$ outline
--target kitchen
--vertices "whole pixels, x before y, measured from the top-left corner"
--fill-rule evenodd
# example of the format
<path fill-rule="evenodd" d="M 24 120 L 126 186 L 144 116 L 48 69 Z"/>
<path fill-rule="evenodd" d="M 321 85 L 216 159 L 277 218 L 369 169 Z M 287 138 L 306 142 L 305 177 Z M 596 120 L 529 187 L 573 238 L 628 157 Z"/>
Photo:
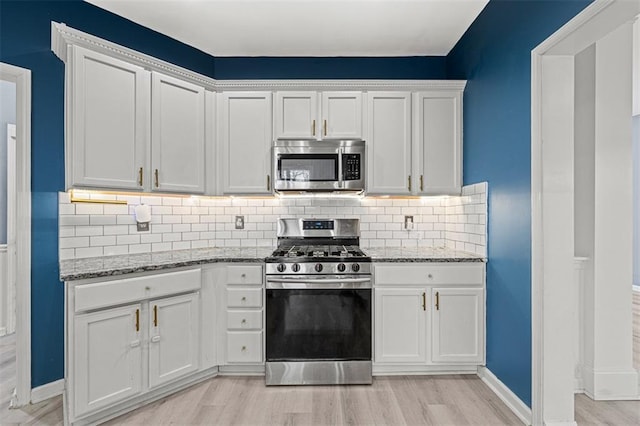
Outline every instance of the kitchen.
<path fill-rule="evenodd" d="M 34 169 L 34 213 L 45 216 L 34 216 L 34 241 L 40 243 L 53 244 L 53 252 L 34 252 L 34 265 L 33 276 L 34 282 L 42 282 L 43 289 L 38 286 L 38 291 L 34 293 L 34 308 L 50 306 L 49 300 L 53 299 L 62 302 L 63 298 L 61 285 L 57 282 L 51 284 L 51 276 L 57 276 L 58 255 L 57 250 L 57 236 L 55 244 L 51 239 L 40 240 L 48 233 L 44 232 L 47 228 L 51 232 L 57 233 L 58 214 L 56 206 L 59 202 L 57 193 L 65 187 L 61 175 L 63 169 L 61 159 L 62 147 L 64 143 L 58 142 L 54 146 L 44 142 L 49 139 L 48 135 L 42 139 L 42 124 L 38 121 L 34 121 L 34 144 L 38 144 L 38 140 L 42 141 L 42 149 L 34 150 Z M 302 199 L 293 201 L 294 205 L 287 205 L 292 201 L 286 200 L 278 200 L 277 202 L 269 200 L 262 200 L 262 205 L 248 205 L 252 200 L 246 200 L 247 206 L 241 205 L 245 200 L 235 198 L 230 200 L 213 200 L 214 205 L 206 208 L 222 208 L 222 215 L 236 216 L 236 210 L 229 210 L 228 215 L 224 209 L 238 209 L 238 216 L 243 216 L 243 208 L 245 218 L 250 219 L 253 214 L 252 208 L 270 208 L 272 212 L 267 215 L 276 216 L 276 218 L 270 218 L 271 226 L 275 226 L 275 219 L 280 215 L 287 214 L 288 210 L 278 210 L 278 213 L 273 213 L 273 209 L 294 209 L 296 215 L 302 213 L 308 213 L 314 216 L 318 213 L 329 216 L 334 212 L 338 214 L 338 206 L 350 209 L 363 208 L 387 209 L 400 209 L 400 214 L 396 213 L 392 210 L 388 214 L 395 225 L 401 226 L 404 222 L 404 216 L 410 216 L 414 213 L 403 214 L 402 209 L 423 208 L 422 202 L 427 203 L 431 201 L 412 200 L 374 199 L 370 200 L 366 198 L 361 200 L 340 199 L 327 201 L 327 205 L 323 205 L 323 201 L 314 199 Z M 34 382 L 36 386 L 57 380 L 62 376 L 62 328 L 61 324 L 62 318 L 60 311 L 43 324 L 34 323 Z M 496 163 L 481 152 L 481 148 L 472 144 L 468 146 L 465 142 L 465 156 L 464 161 L 465 169 L 464 178 L 465 182 L 477 183 L 486 180 L 490 181 L 489 190 L 489 198 L 501 194 L 500 183 L 503 178 L 503 184 L 513 185 L 512 190 L 519 191 L 518 186 L 524 183 L 519 179 L 525 176 L 514 170 L 514 175 L 502 176 L 496 171 L 504 169 L 504 164 Z M 530 349 L 525 343 L 521 348 L 513 347 L 506 352 L 496 350 L 501 344 L 488 342 L 488 353 L 492 353 L 494 365 L 499 369 L 506 368 L 508 372 L 501 373 L 505 380 L 509 381 L 510 387 L 526 401 L 530 386 L 530 364 L 528 360 Z M 495 241 L 493 246 L 491 242 L 491 232 L 496 231 L 494 238 L 500 237 L 501 222 L 511 226 L 512 221 L 519 217 L 526 217 L 526 211 L 528 207 L 528 200 L 523 199 L 521 203 L 511 204 L 511 208 L 506 217 L 501 217 L 498 209 L 493 216 L 490 209 L 487 219 L 489 223 L 489 246 L 497 250 L 510 246 L 513 242 L 517 242 L 517 247 L 511 247 L 512 253 L 527 252 L 528 240 L 527 236 L 528 232 L 526 223 L 519 224 L 513 229 L 517 234 L 508 236 L 510 243 L 506 246 L 501 245 L 501 241 Z M 399 60 L 397 64 L 410 63 L 404 68 L 397 66 L 392 72 L 385 68 L 385 61 L 381 58 L 377 78 L 417 78 L 440 79 L 446 77 L 445 68 L 445 63 L 437 58 L 424 58 L 422 59 L 413 59 Z M 105 34 L 103 30 L 99 29 L 102 24 L 87 25 L 79 21 L 74 22 L 74 6 L 68 6 L 70 11 L 58 11 L 54 13 L 60 16 L 58 22 L 65 22 L 71 26 L 82 29 L 89 33 L 101 36 L 127 46 L 135 47 L 134 37 L 121 34 Z M 507 316 L 510 327 L 506 328 L 502 325 L 507 323 L 493 324 L 501 329 L 500 334 L 505 342 L 512 341 L 518 341 L 524 329 L 526 335 L 530 326 L 530 320 L 520 312 L 504 312 Z M 235 63 L 232 59 L 220 58 L 216 60 L 216 70 L 215 77 L 221 79 L 230 78 L 224 74 L 232 72 L 234 68 L 243 70 L 242 78 L 251 78 L 245 75 L 249 72 L 257 73 L 258 66 L 243 66 L 249 59 L 238 59 Z M 62 94 L 62 82 L 46 91 L 55 90 L 57 94 L 46 102 L 51 102 L 53 108 L 46 114 L 51 114 L 57 117 L 55 126 L 61 130 L 63 119 L 63 113 L 60 102 Z M 180 64 L 195 71 L 208 69 L 207 57 L 195 55 L 190 59 L 186 59 Z M 53 57 L 49 51 L 46 58 L 47 69 L 54 69 L 58 74 L 58 81 L 62 81 L 61 77 L 63 70 L 62 63 Z M 346 74 L 351 78 L 361 78 L 365 72 L 348 71 L 346 64 L 341 72 L 334 69 L 332 74 L 325 74 L 325 78 L 333 78 L 340 77 L 341 73 Z M 116 18 L 104 18 L 105 13 L 93 9 L 87 10 L 83 16 L 87 21 L 109 19 Z M 494 309 L 506 309 L 514 304 L 503 304 L 499 303 L 500 294 L 488 292 L 488 306 L 492 306 L 491 297 L 498 297 L 493 303 Z M 495 164 L 496 176 L 482 172 L 475 166 L 473 162 L 486 162 L 487 166 Z M 389 231 L 394 232 L 406 233 L 409 240 L 420 233 L 426 241 L 426 232 L 439 232 L 435 230 L 400 230 Z M 519 264 L 528 265 L 529 260 L 526 255 L 520 260 L 514 259 L 515 263 L 505 269 L 499 269 L 492 273 L 511 271 L 511 267 Z M 158 46 L 145 48 L 138 47 L 139 50 L 162 57 L 162 47 Z M 511 156 L 528 158 L 526 153 L 528 147 L 515 147 L 511 148 L 518 151 L 506 156 Z M 372 232 L 372 228 L 367 230 L 363 229 L 362 239 L 367 241 L 365 245 L 374 246 L 376 238 L 371 238 L 371 234 L 364 234 L 364 232 Z M 571 12 L 565 11 L 567 15 L 563 18 L 558 17 L 559 23 L 576 13 L 576 9 Z M 58 332 L 51 334 L 50 327 L 52 321 L 58 324 L 57 328 Z M 144 44 L 145 37 L 151 36 L 143 31 L 137 43 Z M 41 92 L 37 92 L 34 104 L 44 106 L 40 100 Z M 419 173 L 413 178 L 414 192 L 419 184 Z M 516 278 L 522 273 L 522 269 L 515 268 L 513 272 Z M 128 26 L 117 20 L 110 23 L 114 25 L 123 25 L 130 31 Z M 413 217 L 417 226 L 428 221 L 420 222 L 417 214 Z M 235 225 L 233 229 L 221 229 L 220 232 L 235 233 Z M 258 230 L 258 222 L 255 229 L 247 232 L 263 232 L 263 238 L 265 230 Z M 61 142 L 62 131 L 58 130 L 56 137 Z M 496 258 L 496 267 L 500 268 L 501 257 Z M 506 150 L 506 145 L 495 146 L 495 149 Z M 35 80 L 45 76 L 34 75 L 34 84 L 41 80 Z M 50 31 L 47 20 L 47 28 L 38 30 L 46 32 Z M 57 162 L 50 162 L 51 156 L 58 158 Z M 164 47 L 173 46 L 172 41 L 168 41 Z M 447 239 L 433 235 L 433 240 Z M 400 221 L 393 219 L 393 215 L 402 217 Z M 145 183 L 154 178 L 152 174 L 149 179 L 145 176 Z M 425 207 L 439 208 L 446 207 L 441 205 Z M 267 201 L 276 203 L 278 205 L 266 205 Z M 404 178 L 402 184 L 395 186 L 405 188 Z M 81 204 L 76 204 L 76 209 L 82 210 Z M 224 219 L 225 226 L 233 223 Z M 526 295 L 528 289 L 524 289 L 521 297 Z M 399 204 L 394 206 L 394 202 L 407 203 L 407 205 Z M 25 57 L 25 66 L 31 59 Z M 265 59 L 256 59 L 257 65 Z M 494 208 L 502 207 L 500 203 L 496 203 Z M 499 361 L 504 355 L 506 358 L 505 362 Z M 267 75 L 269 71 L 268 66 L 263 74 Z M 372 224 L 363 220 L 361 224 L 368 223 L 371 228 Z M 495 315 L 503 315 L 498 311 L 494 311 Z M 491 269 L 491 255 L 489 255 L 490 260 L 488 265 Z M 55 351 L 49 351 L 53 347 L 59 348 Z M 253 78 L 260 78 L 260 75 L 252 75 Z M 36 227 L 41 225 L 45 227 L 40 230 Z M 240 71 L 236 71 L 236 78 L 240 75 Z M 408 205 L 413 202 L 420 203 L 416 205 Z M 366 203 L 376 203 L 368 207 Z M 46 223 L 56 223 L 52 227 Z M 272 233 L 276 230 L 272 228 L 268 231 Z M 496 303 L 504 308 L 496 308 Z M 165 198 L 175 200 L 174 196 Z M 525 272 L 529 266 L 523 266 Z M 31 64 L 31 69 L 38 64 Z M 510 333 L 517 333 L 509 338 Z M 489 199 L 489 210 L 492 204 Z M 495 198 L 496 202 L 503 198 Z M 252 222 L 248 221 L 244 225 L 248 225 Z M 493 272 L 487 271 L 488 276 Z M 517 283 L 520 278 L 513 280 Z M 496 221 L 492 227 L 492 220 Z M 256 240 L 260 239 L 256 233 Z M 47 79 L 51 78 L 47 73 Z M 288 78 L 284 74 L 282 78 Z M 52 175 L 58 178 L 52 179 Z M 332 206 L 334 202 L 339 204 Z M 232 203 L 238 203 L 237 207 Z M 50 216 L 51 210 L 55 210 Z M 218 232 L 217 228 L 212 232 Z M 48 33 L 46 39 L 48 44 Z M 506 158 L 502 156 L 495 158 Z M 225 202 L 231 204 L 226 206 Z M 466 151 L 471 149 L 471 153 Z M 65 203 L 63 199 L 61 205 Z M 101 214 L 95 210 L 96 214 Z M 511 293 L 507 290 L 506 294 Z M 493 185 L 494 181 L 497 186 Z"/>

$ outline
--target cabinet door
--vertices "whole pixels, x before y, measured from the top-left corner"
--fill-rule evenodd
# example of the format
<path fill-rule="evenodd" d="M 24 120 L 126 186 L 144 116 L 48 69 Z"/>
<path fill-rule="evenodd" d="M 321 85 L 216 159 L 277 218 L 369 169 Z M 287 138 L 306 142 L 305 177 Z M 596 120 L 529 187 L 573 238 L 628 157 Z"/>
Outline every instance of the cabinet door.
<path fill-rule="evenodd" d="M 362 92 L 322 92 L 322 121 L 321 138 L 362 139 Z"/>
<path fill-rule="evenodd" d="M 152 80 L 152 190 L 194 193 L 203 193 L 205 182 L 205 91 L 202 87 L 154 72 Z"/>
<path fill-rule="evenodd" d="M 368 135 L 367 146 L 368 166 L 367 171 L 368 181 L 367 192 L 373 194 L 407 194 L 411 192 L 410 186 L 411 170 L 411 94 L 407 92 L 369 92 L 368 97 Z"/>
<path fill-rule="evenodd" d="M 136 304 L 75 316 L 74 323 L 73 374 L 76 415 L 80 415 L 109 405 L 131 397 L 141 392 L 142 380 L 141 329 L 140 305 Z"/>
<path fill-rule="evenodd" d="M 427 319 L 426 312 L 426 294 L 424 289 L 417 288 L 413 289 L 389 289 L 375 288 L 375 363 L 402 363 L 421 364 L 426 363 L 426 323 Z"/>
<path fill-rule="evenodd" d="M 220 165 L 223 171 L 224 194 L 264 194 L 271 193 L 271 166 L 272 107 L 271 92 L 228 92 L 222 94 L 221 123 L 221 136 L 223 153 Z"/>
<path fill-rule="evenodd" d="M 149 301 L 149 387 L 152 388 L 184 376 L 198 369 L 199 333 L 198 292 L 185 295 L 157 300 Z"/>
<path fill-rule="evenodd" d="M 317 112 L 318 101 L 317 92 L 285 92 L 276 92 L 274 103 L 275 129 L 275 138 L 318 138 L 320 133 L 320 127 L 317 122 L 318 115 Z"/>
<path fill-rule="evenodd" d="M 418 178 L 418 189 L 420 194 L 460 194 L 462 178 L 461 135 L 461 106 L 462 100 L 460 92 L 422 92 L 415 95 L 415 116 L 417 151 L 419 153 Z"/>
<path fill-rule="evenodd" d="M 71 74 L 67 76 L 67 89 L 71 103 L 68 107 L 68 127 L 70 133 L 67 139 L 67 186 L 96 187 L 119 189 L 142 189 L 143 183 L 138 176 L 147 166 L 146 151 L 149 140 L 150 85 L 148 72 L 137 66 L 74 46 L 72 58 Z"/>
<path fill-rule="evenodd" d="M 433 313 L 432 322 L 432 359 L 434 363 L 465 363 L 482 364 L 484 359 L 484 304 L 483 289 L 479 288 L 432 288 Z"/>

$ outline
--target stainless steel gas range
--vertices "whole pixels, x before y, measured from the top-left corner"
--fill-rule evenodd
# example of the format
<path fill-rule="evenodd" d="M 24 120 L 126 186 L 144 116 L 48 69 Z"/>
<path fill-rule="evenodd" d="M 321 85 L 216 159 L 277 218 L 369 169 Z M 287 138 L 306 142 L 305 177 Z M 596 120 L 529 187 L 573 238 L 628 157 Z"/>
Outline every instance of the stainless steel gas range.
<path fill-rule="evenodd" d="M 355 219 L 279 219 L 277 232 L 279 246 L 266 261 L 266 385 L 329 384 L 372 384 L 372 300 L 371 259 L 359 248 L 359 221 Z"/>

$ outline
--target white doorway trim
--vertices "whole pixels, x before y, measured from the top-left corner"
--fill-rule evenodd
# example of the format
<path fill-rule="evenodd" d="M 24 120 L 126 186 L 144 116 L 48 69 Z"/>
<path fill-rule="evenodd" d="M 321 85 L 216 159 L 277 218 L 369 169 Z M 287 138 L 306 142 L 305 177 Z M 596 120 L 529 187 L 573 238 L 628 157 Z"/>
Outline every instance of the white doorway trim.
<path fill-rule="evenodd" d="M 531 52 L 531 192 L 532 214 L 532 359 L 532 424 L 537 425 L 550 424 L 545 415 L 550 407 L 545 407 L 544 400 L 549 401 L 549 395 L 544 395 L 547 390 L 544 383 L 552 378 L 547 374 L 562 366 L 556 364 L 556 360 L 544 359 L 544 346 L 551 347 L 551 342 L 544 332 L 545 318 L 548 325 L 551 318 L 561 317 L 556 304 L 545 306 L 548 295 L 554 292 L 553 286 L 558 277 L 553 275 L 556 271 L 545 265 L 545 259 L 549 260 L 552 253 L 545 249 L 553 246 L 553 239 L 559 237 L 550 232 L 557 223 L 557 219 L 551 215 L 544 215 L 552 199 L 558 199 L 558 193 L 564 191 L 563 182 L 554 181 L 553 173 L 558 171 L 561 166 L 557 160 L 550 159 L 549 149 L 543 152 L 544 115 L 542 95 L 543 91 L 543 63 L 554 58 L 568 58 L 572 61 L 574 56 L 624 23 L 633 20 L 638 13 L 640 3 L 636 0 L 596 0 Z M 569 325 L 558 322 L 556 333 L 564 333 L 569 342 L 571 337 Z M 576 424 L 568 419 L 564 419 L 565 424 Z M 573 164 L 564 164 L 572 171 Z M 573 145 L 572 138 L 566 143 Z"/>
<path fill-rule="evenodd" d="M 15 182 L 16 192 L 15 214 L 16 222 L 16 267 L 15 272 L 16 282 L 16 390 L 11 402 L 12 407 L 22 406 L 30 403 L 31 391 L 31 277 L 30 271 L 31 265 L 31 72 L 32 71 L 0 62 L 0 79 L 16 83 L 16 178 Z"/>
<path fill-rule="evenodd" d="M 6 260 L 6 274 L 2 278 L 6 280 L 7 288 L 7 300 L 5 306 L 7 309 L 7 334 L 14 333 L 16 320 L 15 313 L 15 295 L 16 289 L 15 270 L 16 266 L 15 262 L 16 224 L 16 163 L 16 124 L 7 124 L 7 160 L 6 164 L 7 178 L 6 183 L 7 205 L 7 212 L 6 223 L 7 227 Z"/>

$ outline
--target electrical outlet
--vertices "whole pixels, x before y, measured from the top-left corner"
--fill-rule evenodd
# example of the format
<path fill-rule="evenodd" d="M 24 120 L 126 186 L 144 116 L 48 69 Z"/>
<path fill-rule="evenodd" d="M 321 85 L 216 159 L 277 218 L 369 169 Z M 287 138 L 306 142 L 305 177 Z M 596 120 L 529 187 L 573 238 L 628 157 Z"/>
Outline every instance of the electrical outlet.
<path fill-rule="evenodd" d="M 236 216 L 235 219 L 235 229 L 244 229 L 244 216 Z"/>
<path fill-rule="evenodd" d="M 405 216 L 404 219 L 404 229 L 407 230 L 412 230 L 413 228 L 414 223 L 413 220 L 413 216 Z"/>

